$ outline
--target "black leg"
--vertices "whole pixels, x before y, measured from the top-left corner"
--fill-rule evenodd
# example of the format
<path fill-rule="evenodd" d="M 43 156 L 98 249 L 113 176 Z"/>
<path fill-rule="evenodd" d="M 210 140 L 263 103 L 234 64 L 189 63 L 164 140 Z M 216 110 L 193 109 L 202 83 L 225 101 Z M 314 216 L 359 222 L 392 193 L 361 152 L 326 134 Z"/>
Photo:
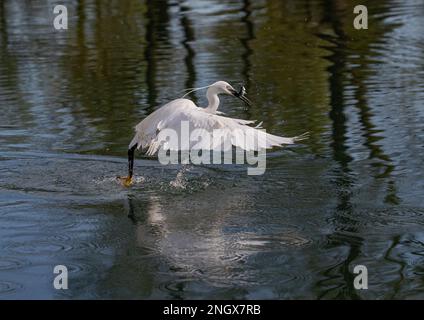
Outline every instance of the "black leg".
<path fill-rule="evenodd" d="M 134 154 L 137 147 L 137 145 L 136 145 L 129 149 L 128 150 L 128 163 L 129 169 L 128 174 L 128 178 L 131 179 L 133 175 L 134 159 Z"/>

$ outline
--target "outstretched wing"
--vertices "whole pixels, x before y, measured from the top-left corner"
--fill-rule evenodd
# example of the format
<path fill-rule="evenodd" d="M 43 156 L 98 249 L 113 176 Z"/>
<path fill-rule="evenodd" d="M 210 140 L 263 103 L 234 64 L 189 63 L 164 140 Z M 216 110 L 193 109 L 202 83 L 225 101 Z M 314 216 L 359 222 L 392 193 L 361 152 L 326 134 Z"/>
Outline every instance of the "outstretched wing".
<path fill-rule="evenodd" d="M 137 133 L 135 139 L 141 143 L 144 147 L 148 147 L 147 155 L 153 155 L 161 148 L 174 151 L 198 149 L 201 150 L 225 150 L 229 147 L 233 146 L 241 148 L 248 151 L 257 150 L 290 144 L 306 138 L 306 136 L 293 137 L 289 138 L 268 134 L 258 126 L 254 127 L 248 126 L 254 123 L 254 121 L 230 118 L 214 114 L 204 112 L 203 109 L 196 107 L 191 101 L 188 104 L 185 99 L 179 99 L 179 103 L 174 103 L 174 107 L 164 107 L 158 110 L 158 114 L 144 120 L 136 127 Z M 148 120 L 149 125 L 142 124 Z"/>

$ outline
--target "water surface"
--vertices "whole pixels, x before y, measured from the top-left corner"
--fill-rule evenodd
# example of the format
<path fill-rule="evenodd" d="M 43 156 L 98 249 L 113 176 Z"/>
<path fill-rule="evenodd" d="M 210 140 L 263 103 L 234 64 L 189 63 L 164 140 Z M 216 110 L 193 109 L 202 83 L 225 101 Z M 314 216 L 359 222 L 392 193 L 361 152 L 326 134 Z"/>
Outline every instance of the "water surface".
<path fill-rule="evenodd" d="M 424 5 L 421 0 L 397 1 L 364 1 L 370 14 L 368 31 L 353 30 L 353 0 L 307 1 L 185 1 L 67 1 L 70 29 L 58 32 L 52 27 L 54 2 L 43 0 L 22 2 L 0 1 L 0 299 L 35 298 L 197 299 L 201 298 L 242 299 L 409 299 L 424 298 L 424 204 Z M 223 97 L 221 110 L 233 117 L 262 121 L 269 132 L 289 136 L 309 131 L 312 137 L 304 143 L 268 153 L 267 170 L 263 176 L 247 176 L 245 166 L 162 166 L 154 159 L 137 157 L 135 185 L 127 190 L 116 183 L 115 177 L 126 173 L 126 150 L 136 123 L 159 106 L 181 95 L 184 88 L 210 84 L 217 80 L 244 84 L 254 105 L 247 109 L 237 100 Z M 65 264 L 69 270 L 69 290 L 59 291 L 52 287 L 54 265 Z M 358 291 L 353 288 L 353 268 L 360 263 L 369 268 L 369 290 Z M 190 96 L 200 107 L 206 104 L 203 91 Z"/>

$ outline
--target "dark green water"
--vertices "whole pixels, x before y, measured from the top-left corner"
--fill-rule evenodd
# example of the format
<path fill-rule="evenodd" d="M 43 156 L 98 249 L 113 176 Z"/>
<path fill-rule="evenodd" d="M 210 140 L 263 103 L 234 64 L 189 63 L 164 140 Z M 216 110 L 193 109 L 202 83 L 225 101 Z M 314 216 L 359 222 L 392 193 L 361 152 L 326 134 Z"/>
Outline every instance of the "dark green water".
<path fill-rule="evenodd" d="M 52 1 L 4 1 L 0 1 L 0 299 L 27 298 L 219 298 L 424 299 L 424 3 L 420 0 L 398 1 L 364 1 L 370 14 L 368 31 L 357 31 L 352 27 L 354 1 L 216 1 L 106 1 L 86 0 L 65 1 L 69 12 L 69 30 L 58 32 L 53 29 Z M 126 151 L 136 123 L 159 106 L 181 95 L 184 88 L 209 84 L 217 80 L 245 84 L 253 106 L 247 109 L 233 98 L 223 98 L 221 109 L 232 117 L 261 120 L 269 132 L 289 136 L 309 131 L 312 137 L 303 144 L 269 152 L 265 175 L 248 177 L 244 166 L 165 167 L 155 160 L 138 157 L 136 164 L 137 184 L 125 190 L 113 178 L 126 173 Z M 69 268 L 69 290 L 60 291 L 53 289 L 53 266 L 62 264 Z M 360 263 L 368 268 L 370 289 L 358 291 L 353 288 L 353 268 Z M 191 96 L 198 103 L 205 106 L 204 91 Z"/>

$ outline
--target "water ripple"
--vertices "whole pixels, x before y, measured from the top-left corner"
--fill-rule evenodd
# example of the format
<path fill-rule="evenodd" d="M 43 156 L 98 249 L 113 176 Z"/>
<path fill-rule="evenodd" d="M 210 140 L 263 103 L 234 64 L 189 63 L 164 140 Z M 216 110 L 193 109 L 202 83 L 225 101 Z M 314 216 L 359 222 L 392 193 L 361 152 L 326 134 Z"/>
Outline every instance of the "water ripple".
<path fill-rule="evenodd" d="M 27 266 L 31 263 L 27 260 L 20 259 L 11 257 L 1 257 L 0 260 L 0 271 L 3 270 L 13 270 L 22 268 Z"/>
<path fill-rule="evenodd" d="M 15 292 L 23 288 L 23 285 L 18 283 L 8 281 L 4 281 L 0 280 L 0 295 L 6 294 L 10 294 Z"/>
<path fill-rule="evenodd" d="M 7 245 L 3 247 L 7 252 L 11 252 L 19 254 L 38 255 L 51 255 L 56 254 L 60 252 L 67 252 L 73 249 L 72 245 L 57 243 L 40 241 L 38 240 L 22 243 L 14 243 Z"/>

